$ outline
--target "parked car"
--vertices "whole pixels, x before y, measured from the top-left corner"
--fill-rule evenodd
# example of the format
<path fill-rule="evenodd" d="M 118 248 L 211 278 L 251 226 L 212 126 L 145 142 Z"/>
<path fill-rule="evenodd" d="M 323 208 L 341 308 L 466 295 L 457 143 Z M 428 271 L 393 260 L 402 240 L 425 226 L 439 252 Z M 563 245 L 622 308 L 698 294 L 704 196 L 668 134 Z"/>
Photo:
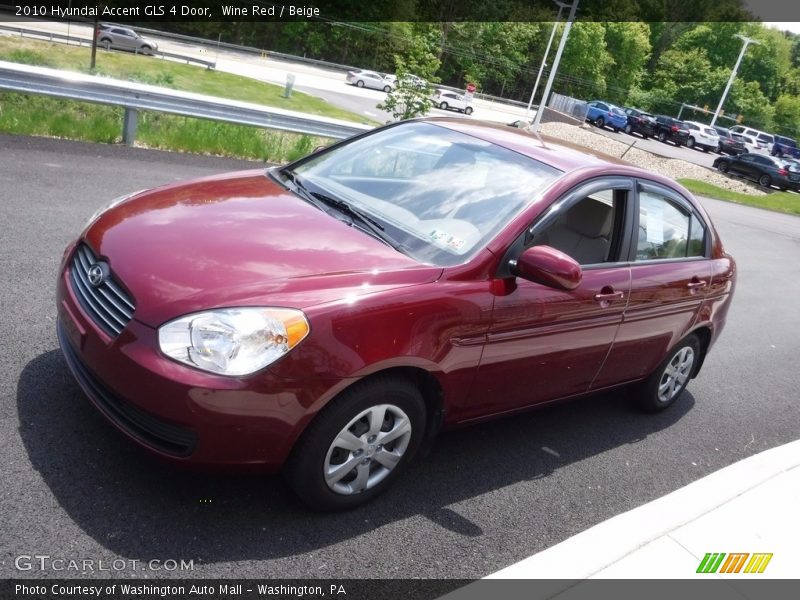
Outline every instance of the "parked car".
<path fill-rule="evenodd" d="M 627 115 L 619 108 L 609 103 L 601 101 L 592 101 L 586 104 L 588 108 L 585 120 L 592 123 L 601 128 L 609 127 L 616 131 L 624 129 L 627 123 Z"/>
<path fill-rule="evenodd" d="M 658 115 L 656 118 L 656 135 L 659 140 L 664 143 L 669 141 L 680 147 L 687 144 L 689 137 L 689 130 L 683 121 L 664 115 Z"/>
<path fill-rule="evenodd" d="M 351 84 L 357 87 L 381 90 L 388 93 L 393 87 L 393 83 L 385 79 L 383 75 L 377 72 L 366 70 L 355 70 L 347 72 L 346 81 Z"/>
<path fill-rule="evenodd" d="M 99 45 L 103 46 L 106 50 L 115 49 L 126 50 L 144 54 L 152 54 L 158 50 L 158 45 L 154 40 L 142 36 L 132 29 L 115 25 L 103 24 L 99 24 L 97 31 L 97 40 Z"/>
<path fill-rule="evenodd" d="M 623 109 L 627 116 L 627 122 L 624 128 L 625 133 L 632 134 L 637 133 L 646 139 L 655 136 L 656 125 L 656 121 L 654 116 L 646 112 L 633 108 L 625 108 Z"/>
<path fill-rule="evenodd" d="M 730 128 L 733 133 L 739 133 L 752 139 L 752 147 L 753 151 L 761 151 L 767 154 L 774 143 L 774 138 L 771 134 L 755 129 L 740 125 L 737 125 Z"/>
<path fill-rule="evenodd" d="M 436 107 L 443 110 L 455 110 L 470 115 L 473 113 L 473 108 L 467 101 L 466 96 L 451 91 L 441 90 L 437 90 L 432 99 Z"/>
<path fill-rule="evenodd" d="M 743 140 L 737 134 L 733 134 L 729 129 L 719 126 L 714 126 L 719 138 L 719 144 L 716 151 L 721 154 L 737 155 L 747 152 L 747 150 Z"/>
<path fill-rule="evenodd" d="M 674 180 L 556 141 L 498 125 L 442 117 L 398 122 L 349 138 L 285 166 L 256 169 L 168 185 L 116 199 L 94 216 L 63 255 L 57 286 L 57 335 L 68 367 L 93 404 L 124 435 L 155 456 L 173 463 L 282 470 L 291 488 L 311 507 L 328 510 L 353 508 L 385 490 L 438 431 L 635 383 L 642 408 L 656 412 L 675 404 L 723 329 L 734 290 L 736 267 L 702 205 Z M 497 447 L 496 462 L 512 449 Z"/>
<path fill-rule="evenodd" d="M 689 136 L 686 142 L 687 147 L 692 148 L 699 148 L 704 152 L 711 150 L 716 150 L 719 146 L 719 135 L 716 130 L 708 125 L 702 123 L 691 121 L 684 121 L 685 124 L 689 131 Z"/>
<path fill-rule="evenodd" d="M 776 135 L 774 138 L 774 142 L 770 150 L 771 156 L 784 157 L 782 156 L 800 158 L 800 149 L 798 149 L 796 140 L 788 137 Z"/>
<path fill-rule="evenodd" d="M 719 157 L 714 161 L 713 166 L 722 172 L 738 175 L 758 182 L 760 186 L 767 187 L 775 186 L 783 191 L 790 189 L 800 192 L 800 171 L 796 163 L 757 153 L 746 153 L 733 157 Z"/>

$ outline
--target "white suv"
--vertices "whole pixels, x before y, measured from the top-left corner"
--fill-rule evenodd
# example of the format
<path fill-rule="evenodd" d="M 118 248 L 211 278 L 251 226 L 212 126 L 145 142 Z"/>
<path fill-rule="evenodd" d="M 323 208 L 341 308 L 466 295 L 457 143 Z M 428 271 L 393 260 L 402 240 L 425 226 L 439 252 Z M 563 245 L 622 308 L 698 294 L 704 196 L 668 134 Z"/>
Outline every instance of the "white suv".
<path fill-rule="evenodd" d="M 436 107 L 445 110 L 456 110 L 464 113 L 467 115 L 471 115 L 473 111 L 472 107 L 467 101 L 464 95 L 449 91 L 439 90 L 434 95 L 432 99 Z"/>
<path fill-rule="evenodd" d="M 701 149 L 705 152 L 710 150 L 715 151 L 719 148 L 719 135 L 713 127 L 702 123 L 690 121 L 683 121 L 689 130 L 689 137 L 686 143 L 687 147 L 692 148 L 696 147 Z"/>

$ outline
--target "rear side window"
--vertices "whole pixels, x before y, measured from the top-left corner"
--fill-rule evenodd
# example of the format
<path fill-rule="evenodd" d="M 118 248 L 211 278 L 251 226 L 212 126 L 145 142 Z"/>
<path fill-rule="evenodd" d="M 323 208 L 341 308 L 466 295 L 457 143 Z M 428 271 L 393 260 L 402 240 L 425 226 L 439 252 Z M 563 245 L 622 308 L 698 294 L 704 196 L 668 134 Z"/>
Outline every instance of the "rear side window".
<path fill-rule="evenodd" d="M 639 227 L 636 256 L 636 260 L 669 259 L 687 257 L 690 234 L 691 215 L 662 195 L 648 191 L 642 191 L 639 196 Z"/>

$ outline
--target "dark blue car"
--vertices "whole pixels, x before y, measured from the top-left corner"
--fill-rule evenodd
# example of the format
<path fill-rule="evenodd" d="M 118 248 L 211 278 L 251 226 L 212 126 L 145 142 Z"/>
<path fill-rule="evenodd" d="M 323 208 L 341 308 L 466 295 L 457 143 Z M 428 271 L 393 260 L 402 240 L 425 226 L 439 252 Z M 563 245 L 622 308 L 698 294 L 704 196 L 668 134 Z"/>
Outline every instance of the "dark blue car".
<path fill-rule="evenodd" d="M 588 109 L 586 117 L 586 121 L 590 122 L 601 128 L 609 127 L 616 131 L 624 129 L 627 123 L 627 116 L 623 110 L 610 103 L 599 101 L 592 101 L 587 104 Z"/>

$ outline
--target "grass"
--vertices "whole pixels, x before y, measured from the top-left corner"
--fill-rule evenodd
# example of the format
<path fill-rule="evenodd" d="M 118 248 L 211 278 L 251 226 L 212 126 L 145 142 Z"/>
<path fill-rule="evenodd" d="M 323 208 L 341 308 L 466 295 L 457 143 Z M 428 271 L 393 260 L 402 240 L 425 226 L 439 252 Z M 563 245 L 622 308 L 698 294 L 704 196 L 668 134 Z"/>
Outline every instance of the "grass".
<path fill-rule="evenodd" d="M 96 73 L 111 77 L 270 106 L 374 125 L 370 120 L 327 104 L 324 100 L 296 92 L 288 99 L 282 97 L 282 87 L 239 76 L 132 54 L 108 52 L 98 49 Z M 153 148 L 263 160 L 270 162 L 288 162 L 307 154 L 316 146 L 325 144 L 327 140 L 311 136 L 152 112 L 141 112 L 136 143 Z M 28 135 L 48 136 L 102 143 L 115 143 L 121 140 L 123 108 L 26 94 L 0 93 L 0 132 Z M 0 38 L 0 60 L 77 71 L 88 72 L 90 49 L 17 38 Z"/>
<path fill-rule="evenodd" d="M 800 194 L 785 192 L 775 192 L 762 196 L 754 196 L 724 189 L 705 182 L 693 179 L 682 178 L 677 181 L 694 194 L 732 202 L 790 214 L 800 215 Z"/>
<path fill-rule="evenodd" d="M 109 52 L 98 48 L 95 73 L 110 77 L 166 87 L 197 93 L 367 124 L 379 124 L 366 117 L 332 106 L 323 99 L 295 91 L 290 98 L 283 98 L 284 87 L 242 76 L 206 69 L 201 66 L 183 64 L 125 52 Z M 0 60 L 43 66 L 72 71 L 89 72 L 90 48 L 15 37 L 2 37 L 0 41 Z"/>

